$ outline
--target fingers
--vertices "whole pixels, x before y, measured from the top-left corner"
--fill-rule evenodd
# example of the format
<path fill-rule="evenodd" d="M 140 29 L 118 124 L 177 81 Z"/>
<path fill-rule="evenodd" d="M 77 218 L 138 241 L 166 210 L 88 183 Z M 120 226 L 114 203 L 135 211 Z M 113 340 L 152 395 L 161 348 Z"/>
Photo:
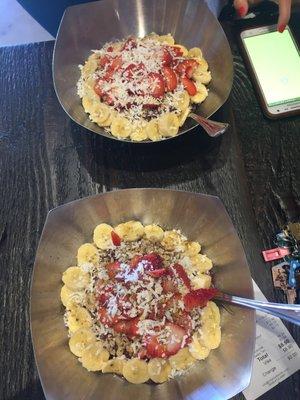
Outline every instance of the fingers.
<path fill-rule="evenodd" d="M 284 30 L 289 21 L 290 17 L 291 7 L 291 0 L 279 0 L 279 16 L 278 23 L 277 27 L 278 31 L 282 33 Z"/>
<path fill-rule="evenodd" d="M 234 0 L 234 8 L 235 8 L 237 12 L 240 17 L 244 17 L 248 12 L 248 1 L 246 0 Z"/>

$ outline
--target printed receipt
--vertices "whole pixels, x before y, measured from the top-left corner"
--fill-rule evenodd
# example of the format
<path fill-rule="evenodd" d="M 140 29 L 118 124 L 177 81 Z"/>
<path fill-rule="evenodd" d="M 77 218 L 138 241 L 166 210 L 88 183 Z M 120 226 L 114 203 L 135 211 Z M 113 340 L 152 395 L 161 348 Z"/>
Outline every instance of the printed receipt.
<path fill-rule="evenodd" d="M 300 369 L 300 349 L 280 319 L 257 311 L 256 318 L 256 339 L 255 350 L 251 380 L 249 387 L 242 392 L 247 400 L 254 400 Z M 266 301 L 265 297 L 253 280 L 254 292 L 255 300 Z"/>

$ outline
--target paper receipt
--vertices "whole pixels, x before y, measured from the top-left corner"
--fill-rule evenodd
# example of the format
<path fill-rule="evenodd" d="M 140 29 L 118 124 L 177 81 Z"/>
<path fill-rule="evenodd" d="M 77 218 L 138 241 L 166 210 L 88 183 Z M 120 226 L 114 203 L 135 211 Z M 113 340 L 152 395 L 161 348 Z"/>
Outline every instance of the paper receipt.
<path fill-rule="evenodd" d="M 264 313 L 256 312 L 256 338 L 255 351 L 250 385 L 242 392 L 247 400 L 254 400 L 300 369 L 300 349 L 280 319 Z M 265 297 L 253 280 L 254 292 L 255 300 L 266 301 Z"/>

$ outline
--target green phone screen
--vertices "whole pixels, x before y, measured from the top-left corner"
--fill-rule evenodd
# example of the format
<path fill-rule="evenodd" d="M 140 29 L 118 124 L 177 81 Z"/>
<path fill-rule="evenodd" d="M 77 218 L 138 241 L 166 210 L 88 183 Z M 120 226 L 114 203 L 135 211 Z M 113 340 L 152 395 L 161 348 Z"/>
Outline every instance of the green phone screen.
<path fill-rule="evenodd" d="M 249 54 L 267 103 L 270 106 L 299 101 L 300 99 L 300 54 L 288 29 L 286 29 L 283 33 L 273 32 L 266 33 L 244 38 L 244 42 Z"/>

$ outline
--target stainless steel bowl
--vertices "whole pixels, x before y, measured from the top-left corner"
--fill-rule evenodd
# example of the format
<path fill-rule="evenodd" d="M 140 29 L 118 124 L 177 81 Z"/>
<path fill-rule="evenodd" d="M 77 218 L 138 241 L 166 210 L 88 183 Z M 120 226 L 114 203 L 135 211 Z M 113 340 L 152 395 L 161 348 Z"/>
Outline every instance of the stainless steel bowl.
<path fill-rule="evenodd" d="M 153 400 L 157 399 L 172 400 L 186 399 L 191 400 L 201 399 L 220 400 L 228 399 L 244 389 L 249 384 L 255 336 L 255 315 L 253 311 L 232 306 L 232 314 L 222 311 L 222 341 L 219 348 L 211 352 L 207 360 L 198 362 L 188 373 L 161 385 L 151 384 L 134 385 L 117 376 L 111 374 L 91 373 L 84 369 L 68 349 L 67 331 L 63 322 L 63 309 L 60 302 L 61 277 L 64 270 L 75 263 L 77 250 L 82 243 L 90 241 L 94 227 L 102 221 L 115 225 L 128 219 L 137 219 L 146 224 L 155 222 L 166 228 L 179 228 L 191 239 L 199 241 L 203 246 L 204 252 L 213 260 L 216 285 L 225 292 L 232 293 L 249 298 L 253 297 L 252 282 L 243 249 L 229 217 L 221 201 L 217 197 L 170 190 L 154 189 L 130 189 L 128 190 L 116 191 L 72 202 L 52 210 L 48 215 L 37 252 L 31 290 L 31 329 L 36 360 L 45 395 L 48 400 L 133 400 Z"/>
<path fill-rule="evenodd" d="M 213 79 L 209 87 L 209 96 L 195 111 L 204 117 L 209 117 L 217 111 L 224 103 L 228 97 L 232 86 L 233 72 L 233 65 L 230 47 L 223 30 L 219 23 L 204 1 L 194 0 L 103 0 L 101 1 L 78 5 L 68 8 L 63 16 L 57 36 L 53 59 L 53 76 L 55 89 L 59 100 L 66 113 L 76 122 L 85 128 L 101 135 L 118 140 L 96 124 L 90 121 L 82 106 L 81 101 L 77 94 L 76 84 L 80 75 L 78 65 L 83 64 L 90 54 L 91 49 L 100 49 L 105 42 L 115 39 L 121 39 L 129 35 L 142 37 L 152 32 L 160 34 L 172 33 L 177 42 L 190 48 L 200 46 L 209 64 Z M 189 117 L 184 126 L 180 128 L 179 135 L 184 133 L 199 125 Z"/>

